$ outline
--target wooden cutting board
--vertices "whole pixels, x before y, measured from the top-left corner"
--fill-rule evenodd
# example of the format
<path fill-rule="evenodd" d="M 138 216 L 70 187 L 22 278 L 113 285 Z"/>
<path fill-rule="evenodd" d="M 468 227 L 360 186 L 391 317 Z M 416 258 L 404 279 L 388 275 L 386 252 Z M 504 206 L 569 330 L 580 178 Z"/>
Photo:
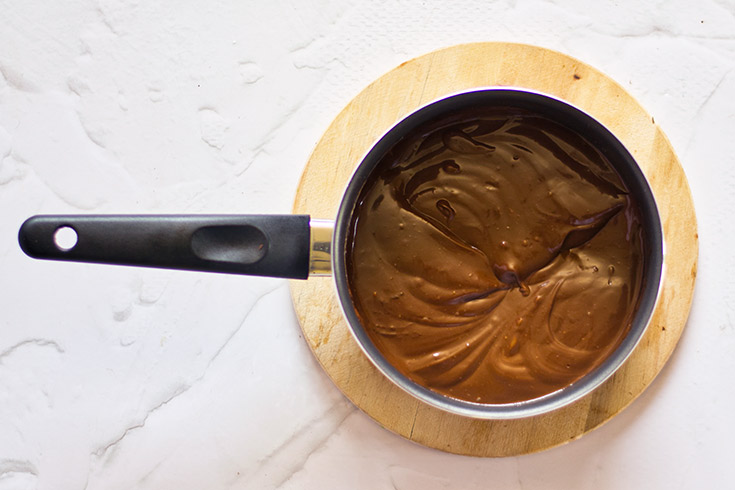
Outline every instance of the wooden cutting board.
<path fill-rule="evenodd" d="M 351 336 L 341 312 L 331 277 L 290 283 L 294 304 L 305 338 L 324 369 L 341 391 L 357 406 L 384 427 L 415 442 L 452 453 L 488 457 L 512 456 L 542 450 L 576 439 L 612 418 L 642 393 L 664 366 L 681 336 L 689 312 L 697 268 L 698 240 L 692 198 L 685 175 L 669 142 L 654 120 L 621 86 L 597 70 L 563 54 L 538 47 L 506 43 L 476 43 L 446 48 L 406 62 L 369 85 L 338 115 L 319 142 L 309 160 L 298 189 L 294 211 L 318 218 L 334 219 L 344 189 L 353 170 L 376 140 L 397 121 L 424 104 L 452 93 L 476 87 L 511 86 L 531 89 L 562 98 L 597 118 L 620 139 L 640 164 L 650 183 L 658 203 L 665 236 L 665 276 L 662 292 L 647 333 L 623 367 L 598 389 L 569 406 L 545 415 L 515 420 L 487 421 L 452 415 L 418 401 L 386 380 L 369 362 Z"/>

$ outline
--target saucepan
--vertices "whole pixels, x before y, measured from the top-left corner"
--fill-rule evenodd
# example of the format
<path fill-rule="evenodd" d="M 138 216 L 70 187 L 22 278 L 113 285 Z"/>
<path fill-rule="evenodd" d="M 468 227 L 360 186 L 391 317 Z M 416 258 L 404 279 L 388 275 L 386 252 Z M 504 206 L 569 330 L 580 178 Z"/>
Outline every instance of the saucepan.
<path fill-rule="evenodd" d="M 33 258 L 302 279 L 317 275 L 331 275 L 348 327 L 365 355 L 384 376 L 417 399 L 439 409 L 463 416 L 482 419 L 509 419 L 539 415 L 569 404 L 588 394 L 606 380 L 623 364 L 645 332 L 658 298 L 663 272 L 663 232 L 654 196 L 639 165 L 619 140 L 599 122 L 581 110 L 558 98 L 525 89 L 491 87 L 461 92 L 427 104 L 398 122 L 377 141 L 356 168 L 344 192 L 336 218 L 332 221 L 319 220 L 303 215 L 42 215 L 29 218 L 20 228 L 19 242 L 24 252 Z M 367 183 L 376 180 L 375 171 L 385 156 L 423 126 L 458 113 L 502 107 L 542 116 L 578 134 L 608 160 L 626 187 L 626 192 L 639 203 L 639 220 L 645 235 L 641 286 L 636 308 L 624 336 L 615 349 L 595 368 L 569 385 L 539 397 L 505 403 L 482 403 L 451 396 L 426 385 L 397 367 L 373 339 L 364 324 L 364 315 L 356 308 L 350 276 L 350 248 L 355 237 L 355 218 Z M 504 281 L 508 282 L 508 271 L 498 271 Z M 523 290 L 520 278 L 517 289 Z"/>

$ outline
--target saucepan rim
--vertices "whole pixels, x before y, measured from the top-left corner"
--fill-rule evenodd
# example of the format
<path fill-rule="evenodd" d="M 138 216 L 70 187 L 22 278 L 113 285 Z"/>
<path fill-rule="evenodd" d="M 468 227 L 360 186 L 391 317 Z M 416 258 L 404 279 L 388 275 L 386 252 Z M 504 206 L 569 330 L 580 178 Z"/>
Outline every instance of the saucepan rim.
<path fill-rule="evenodd" d="M 628 150 L 612 132 L 591 115 L 559 97 L 526 88 L 501 86 L 503 87 L 478 87 L 449 94 L 427 103 L 404 117 L 381 136 L 360 161 L 348 182 L 335 221 L 332 242 L 332 273 L 340 306 L 353 337 L 366 357 L 387 379 L 416 399 L 440 410 L 461 416 L 479 419 L 515 419 L 540 415 L 569 405 L 590 393 L 612 376 L 625 362 L 637 346 L 647 329 L 659 300 L 665 275 L 664 264 L 665 240 L 657 202 L 644 172 Z M 414 127 L 435 117 L 477 103 L 487 104 L 491 102 L 500 107 L 516 107 L 534 110 L 562 124 L 573 122 L 571 129 L 581 134 L 608 158 L 632 193 L 639 199 L 648 249 L 646 259 L 643 291 L 631 326 L 623 341 L 598 367 L 575 382 L 557 391 L 535 399 L 507 404 L 482 404 L 451 398 L 431 390 L 411 380 L 388 362 L 369 337 L 361 323 L 353 304 L 347 277 L 346 252 L 351 217 L 366 179 L 383 154 Z"/>

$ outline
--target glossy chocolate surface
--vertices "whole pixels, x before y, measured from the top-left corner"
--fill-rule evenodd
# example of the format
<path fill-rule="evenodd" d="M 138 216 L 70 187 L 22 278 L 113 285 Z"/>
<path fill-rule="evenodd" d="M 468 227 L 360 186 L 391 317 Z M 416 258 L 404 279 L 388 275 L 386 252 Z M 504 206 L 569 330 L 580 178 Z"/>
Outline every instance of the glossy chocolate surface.
<path fill-rule="evenodd" d="M 644 238 L 638 206 L 609 162 L 580 135 L 548 119 L 514 108 L 468 109 L 419 127 L 388 151 L 363 187 L 352 219 L 346 259 L 350 292 L 358 315 L 373 343 L 390 363 L 410 379 L 440 394 L 476 403 L 497 404 L 531 400 L 564 388 L 594 369 L 619 345 L 630 328 L 643 284 Z"/>

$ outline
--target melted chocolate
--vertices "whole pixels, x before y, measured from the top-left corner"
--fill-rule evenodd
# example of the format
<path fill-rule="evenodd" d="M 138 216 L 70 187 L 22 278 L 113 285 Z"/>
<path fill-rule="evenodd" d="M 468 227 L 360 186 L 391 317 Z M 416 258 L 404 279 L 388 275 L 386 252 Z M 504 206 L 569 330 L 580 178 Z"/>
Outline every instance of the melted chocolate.
<path fill-rule="evenodd" d="M 444 395 L 476 403 L 497 404 L 534 399 L 568 386 L 598 366 L 620 343 L 630 328 L 643 284 L 643 237 L 638 208 L 608 160 L 580 135 L 547 119 L 518 109 L 472 109 L 420 127 L 392 148 L 377 166 L 363 188 L 351 222 L 351 241 L 347 250 L 348 280 L 356 311 L 374 344 L 391 364 L 413 381 Z"/>

